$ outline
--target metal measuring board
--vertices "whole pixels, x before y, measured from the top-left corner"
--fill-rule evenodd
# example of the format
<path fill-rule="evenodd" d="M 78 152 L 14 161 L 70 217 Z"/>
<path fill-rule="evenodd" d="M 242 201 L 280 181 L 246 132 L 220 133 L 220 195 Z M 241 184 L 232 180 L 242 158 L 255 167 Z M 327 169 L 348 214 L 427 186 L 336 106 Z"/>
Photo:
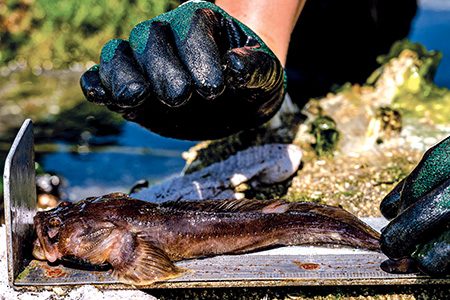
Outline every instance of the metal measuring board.
<path fill-rule="evenodd" d="M 181 261 L 177 265 L 190 270 L 184 276 L 138 288 L 254 287 L 299 286 L 327 285 L 332 286 L 355 285 L 428 284 L 450 284 L 450 278 L 434 278 L 417 274 L 404 274 L 398 275 L 386 273 L 380 269 L 379 264 L 387 258 L 382 253 L 349 249 L 335 249 L 315 247 L 284 247 L 271 250 L 242 255 L 219 256 L 210 258 Z M 33 260 L 31 256 L 31 245 L 33 238 L 32 218 L 36 211 L 36 198 L 33 141 L 32 122 L 26 119 L 12 146 L 6 161 L 4 177 L 5 191 L 5 207 L 7 238 L 7 251 L 9 282 L 13 288 L 32 290 L 50 288 L 57 286 L 74 286 L 86 284 L 92 284 L 102 288 L 129 289 L 134 287 L 121 284 L 112 277 L 110 270 L 104 271 L 83 270 L 59 265 L 50 265 L 46 262 Z"/>

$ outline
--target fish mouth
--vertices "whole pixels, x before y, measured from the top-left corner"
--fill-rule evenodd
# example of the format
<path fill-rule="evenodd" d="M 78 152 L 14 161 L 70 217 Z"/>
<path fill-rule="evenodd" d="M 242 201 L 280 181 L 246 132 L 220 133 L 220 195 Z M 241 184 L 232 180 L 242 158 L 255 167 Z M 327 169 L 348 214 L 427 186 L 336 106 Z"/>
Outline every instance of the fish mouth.
<path fill-rule="evenodd" d="M 44 251 L 38 238 L 37 237 L 33 244 L 33 249 L 32 254 L 36 259 L 41 260 L 46 260 L 45 252 Z"/>
<path fill-rule="evenodd" d="M 52 245 L 49 240 L 49 239 L 44 236 L 43 235 L 42 228 L 40 222 L 35 222 L 36 232 L 38 237 L 37 238 L 33 244 L 33 249 L 32 253 L 35 258 L 39 260 L 47 260 L 51 262 L 55 262 L 60 256 L 58 251 L 55 245 Z"/>

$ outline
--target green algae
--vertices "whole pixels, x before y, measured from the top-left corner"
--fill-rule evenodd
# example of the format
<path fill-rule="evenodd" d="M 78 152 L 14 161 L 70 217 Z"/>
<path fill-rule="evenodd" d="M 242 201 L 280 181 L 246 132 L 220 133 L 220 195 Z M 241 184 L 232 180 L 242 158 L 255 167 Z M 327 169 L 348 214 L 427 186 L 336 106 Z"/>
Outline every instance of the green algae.
<path fill-rule="evenodd" d="M 323 156 L 332 155 L 337 146 L 339 139 L 340 134 L 336 127 L 336 123 L 331 117 L 327 116 L 320 116 L 311 123 L 311 128 L 310 133 L 314 136 L 315 140 L 315 144 L 312 144 L 314 150 L 319 157 Z"/>
<path fill-rule="evenodd" d="M 423 78 L 429 81 L 433 80 L 437 70 L 440 62 L 442 58 L 442 53 L 438 51 L 432 50 L 427 50 L 426 47 L 419 43 L 415 43 L 406 39 L 395 42 L 392 46 L 388 54 L 379 56 L 376 61 L 381 65 L 388 63 L 392 59 L 397 57 L 405 50 L 409 50 L 415 52 L 418 56 L 421 62 L 418 71 L 418 75 Z M 368 82 L 371 80 L 369 78 Z"/>
<path fill-rule="evenodd" d="M 442 57 L 442 52 L 431 50 L 427 50 L 423 45 L 406 40 L 402 40 L 395 43 L 388 54 L 383 56 L 378 57 L 377 61 L 383 65 L 372 74 L 367 81 L 368 84 L 374 84 L 379 77 L 384 67 L 392 59 L 396 58 L 404 51 L 409 51 L 414 55 L 415 63 L 413 67 L 409 69 L 405 76 L 403 85 L 398 87 L 398 91 L 393 103 L 392 108 L 400 111 L 405 119 L 421 119 L 425 118 L 429 121 L 435 124 L 450 124 L 450 90 L 446 88 L 436 86 L 433 81 L 435 75 Z"/>
<path fill-rule="evenodd" d="M 17 276 L 16 280 L 19 281 L 27 277 L 29 274 L 31 270 L 31 266 L 27 267 Z"/>
<path fill-rule="evenodd" d="M 441 88 L 436 86 L 432 83 L 428 83 L 417 92 L 414 92 L 405 86 L 400 89 L 396 97 L 392 106 L 395 109 L 401 112 L 405 119 L 413 119 L 418 120 L 422 119 L 437 125 L 445 125 L 450 123 L 450 91 L 446 88 Z"/>
<path fill-rule="evenodd" d="M 290 192 L 283 196 L 282 198 L 287 201 L 292 202 L 313 202 L 323 204 L 325 204 L 325 201 L 320 197 L 314 197 L 309 193 L 308 192 L 294 191 L 295 192 Z"/>

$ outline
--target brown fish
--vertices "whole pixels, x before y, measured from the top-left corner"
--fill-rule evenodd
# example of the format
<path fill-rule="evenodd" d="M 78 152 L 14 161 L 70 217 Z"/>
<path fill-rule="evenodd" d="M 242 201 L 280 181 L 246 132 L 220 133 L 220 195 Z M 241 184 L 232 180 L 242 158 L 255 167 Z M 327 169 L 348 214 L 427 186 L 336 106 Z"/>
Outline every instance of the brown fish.
<path fill-rule="evenodd" d="M 97 198 L 89 198 L 74 204 L 64 202 L 54 209 L 46 212 L 38 212 L 33 219 L 38 237 L 34 244 L 33 255 L 38 259 L 54 262 L 58 260 L 73 259 L 95 265 L 110 264 L 113 269 L 113 275 L 121 282 L 136 285 L 144 285 L 178 276 L 186 271 L 174 265 L 174 261 L 225 254 L 238 254 L 271 247 L 287 245 L 322 244 L 341 245 L 372 250 L 379 250 L 379 234 L 350 213 L 340 208 L 306 202 L 300 203 L 292 203 L 279 200 L 249 200 L 181 201 L 156 204 L 134 199 L 120 193 L 116 193 Z"/>

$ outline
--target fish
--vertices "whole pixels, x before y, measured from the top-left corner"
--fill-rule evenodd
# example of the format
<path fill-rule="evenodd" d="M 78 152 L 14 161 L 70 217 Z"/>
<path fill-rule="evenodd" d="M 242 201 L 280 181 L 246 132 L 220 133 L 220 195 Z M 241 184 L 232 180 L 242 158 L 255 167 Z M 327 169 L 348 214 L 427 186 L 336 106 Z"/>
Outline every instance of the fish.
<path fill-rule="evenodd" d="M 297 245 L 339 245 L 376 251 L 380 251 L 379 233 L 350 213 L 341 208 L 307 202 L 287 202 L 283 200 L 259 200 L 249 199 L 186 201 L 171 201 L 158 204 L 135 199 L 121 193 L 114 193 L 99 197 L 91 197 L 76 203 L 64 202 L 52 210 L 37 212 L 34 218 L 34 224 L 37 237 L 33 245 L 33 255 L 36 259 L 54 262 L 67 260 L 99 266 L 110 265 L 114 277 L 120 282 L 137 286 L 146 285 L 180 276 L 190 271 L 176 266 L 177 261 L 228 254 L 242 254 L 275 247 Z"/>

